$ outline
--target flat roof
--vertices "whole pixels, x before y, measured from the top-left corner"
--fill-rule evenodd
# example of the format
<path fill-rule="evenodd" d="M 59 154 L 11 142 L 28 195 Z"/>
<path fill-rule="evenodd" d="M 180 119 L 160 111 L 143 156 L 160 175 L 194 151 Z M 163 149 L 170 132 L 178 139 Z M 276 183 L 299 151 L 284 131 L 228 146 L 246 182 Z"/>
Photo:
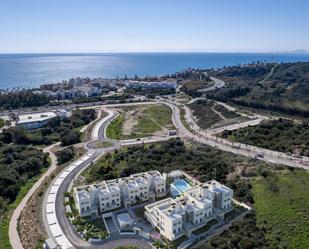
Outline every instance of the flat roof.
<path fill-rule="evenodd" d="M 17 123 L 19 124 L 31 122 L 42 121 L 52 118 L 56 117 L 57 115 L 53 112 L 42 112 L 44 113 L 39 113 L 23 114 L 18 116 L 19 120 Z"/>

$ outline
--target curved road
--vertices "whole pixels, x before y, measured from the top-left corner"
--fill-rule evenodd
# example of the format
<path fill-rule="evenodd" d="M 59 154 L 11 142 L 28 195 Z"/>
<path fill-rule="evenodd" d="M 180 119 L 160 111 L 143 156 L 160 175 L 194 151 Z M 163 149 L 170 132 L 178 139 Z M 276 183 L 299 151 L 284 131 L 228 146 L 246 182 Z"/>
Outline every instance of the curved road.
<path fill-rule="evenodd" d="M 81 238 L 77 233 L 68 219 L 65 215 L 64 194 L 69 188 L 74 179 L 79 173 L 105 153 L 112 151 L 116 148 L 127 145 L 155 142 L 169 139 L 172 136 L 153 137 L 120 141 L 108 140 L 112 142 L 112 147 L 97 149 L 93 143 L 106 140 L 105 133 L 106 127 L 113 119 L 117 117 L 117 112 L 104 109 L 109 114 L 102 119 L 94 126 L 92 134 L 92 141 L 86 144 L 85 147 L 88 151 L 87 154 L 82 157 L 76 162 L 74 162 L 58 175 L 49 188 L 44 199 L 44 206 L 43 211 L 44 223 L 48 234 L 52 238 L 60 245 L 62 249 L 73 247 L 79 249 L 85 248 L 90 249 L 107 249 L 114 248 L 114 246 L 128 245 L 132 243 L 142 249 L 150 249 L 154 247 L 146 240 L 133 238 L 121 238 L 109 242 L 103 241 L 96 244 L 90 244 Z"/>
<path fill-rule="evenodd" d="M 211 76 L 210 79 L 215 82 L 215 84 L 209 87 L 202 89 L 198 90 L 198 92 L 206 92 L 215 90 L 224 86 L 225 84 L 226 83 L 222 80 Z"/>
<path fill-rule="evenodd" d="M 18 232 L 17 228 L 18 220 L 20 216 L 22 211 L 33 194 L 38 188 L 45 179 L 55 170 L 57 166 L 57 162 L 56 157 L 51 151 L 52 148 L 61 143 L 57 143 L 52 145 L 51 145 L 43 149 L 44 152 L 49 153 L 51 160 L 51 164 L 49 168 L 40 178 L 31 188 L 17 207 L 14 211 L 9 224 L 9 234 L 10 242 L 12 246 L 13 249 L 23 249 Z"/>
<path fill-rule="evenodd" d="M 182 123 L 180 116 L 180 111 L 178 107 L 173 103 L 169 102 L 165 102 L 173 111 L 173 121 L 175 126 L 180 133 L 179 135 L 184 138 L 194 140 L 197 142 L 209 145 L 218 149 L 236 154 L 242 155 L 247 157 L 256 158 L 256 154 L 261 154 L 264 156 L 259 158 L 259 160 L 263 160 L 267 162 L 285 165 L 292 167 L 301 168 L 309 170 L 309 157 L 303 157 L 302 160 L 296 160 L 292 158 L 288 155 L 284 153 L 276 151 L 273 151 L 258 147 L 229 141 L 225 139 L 219 138 L 215 136 L 210 132 L 205 130 L 205 131 L 198 127 L 196 123 L 194 122 L 192 116 L 189 120 L 186 118 L 190 117 L 191 113 L 186 109 L 186 113 L 185 117 L 190 126 L 194 133 L 188 130 Z"/>

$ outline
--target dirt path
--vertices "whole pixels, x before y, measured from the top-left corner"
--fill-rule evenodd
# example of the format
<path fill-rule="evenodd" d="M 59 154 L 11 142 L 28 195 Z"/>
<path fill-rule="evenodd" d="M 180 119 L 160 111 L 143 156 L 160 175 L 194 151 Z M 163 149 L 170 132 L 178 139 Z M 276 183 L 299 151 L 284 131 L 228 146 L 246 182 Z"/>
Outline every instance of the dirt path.
<path fill-rule="evenodd" d="M 56 169 L 57 165 L 57 161 L 56 157 L 52 152 L 52 148 L 55 146 L 60 144 L 59 142 L 57 143 L 44 148 L 43 151 L 49 153 L 51 160 L 51 164 L 49 168 L 41 177 L 32 187 L 25 196 L 14 211 L 10 221 L 9 228 L 9 236 L 11 245 L 13 249 L 23 249 L 18 232 L 17 226 L 18 222 L 18 219 L 22 211 L 27 204 L 28 201 L 34 193 L 44 180 L 47 177 Z"/>
<path fill-rule="evenodd" d="M 131 135 L 133 133 L 134 129 L 134 128 L 137 124 L 137 119 L 140 114 L 142 110 L 142 108 L 137 108 L 139 109 L 134 109 L 125 113 L 125 121 L 123 123 L 122 127 L 122 131 L 123 135 Z"/>
<path fill-rule="evenodd" d="M 222 119 L 226 121 L 227 120 L 229 120 L 223 116 L 222 113 L 216 110 L 215 109 L 213 105 L 211 108 L 211 110 L 215 113 Z"/>

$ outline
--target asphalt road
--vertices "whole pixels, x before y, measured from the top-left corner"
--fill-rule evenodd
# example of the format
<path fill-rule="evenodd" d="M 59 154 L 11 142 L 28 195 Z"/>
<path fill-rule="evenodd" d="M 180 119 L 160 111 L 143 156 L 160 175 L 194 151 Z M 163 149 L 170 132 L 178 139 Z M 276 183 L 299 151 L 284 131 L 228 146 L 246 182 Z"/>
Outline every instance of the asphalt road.
<path fill-rule="evenodd" d="M 215 84 L 209 87 L 199 90 L 197 91 L 202 92 L 206 92 L 210 91 L 215 90 L 224 86 L 225 84 L 225 82 L 224 81 L 214 77 L 210 77 L 213 82 L 214 80 Z"/>
<path fill-rule="evenodd" d="M 93 146 L 93 142 L 87 145 L 88 152 L 94 152 L 94 154 L 88 159 L 77 167 L 65 178 L 60 186 L 56 196 L 56 213 L 57 221 L 65 235 L 75 248 L 80 249 L 84 248 L 90 249 L 113 248 L 122 245 L 135 245 L 143 249 L 153 248 L 148 242 L 140 239 L 127 238 L 119 239 L 115 241 L 111 241 L 106 244 L 101 243 L 94 245 L 90 244 L 82 239 L 80 237 L 75 231 L 73 227 L 65 215 L 64 198 L 64 194 L 68 189 L 73 180 L 79 173 L 105 153 L 113 150 L 117 147 L 136 144 L 140 144 L 167 140 L 172 137 L 166 136 L 158 137 L 154 137 L 149 138 L 135 139 L 124 141 L 113 141 L 112 146 L 108 148 L 102 148 L 98 149 Z M 210 132 L 203 131 L 197 126 L 192 117 L 190 112 L 186 111 L 185 117 L 189 124 L 193 132 L 189 131 L 183 124 L 180 117 L 180 111 L 177 105 L 172 102 L 168 102 L 164 100 L 160 100 L 159 102 L 168 106 L 173 110 L 172 118 L 173 122 L 178 131 L 180 137 L 215 147 L 222 150 L 246 156 L 255 158 L 258 153 L 262 153 L 264 157 L 259 159 L 274 163 L 282 164 L 294 167 L 299 167 L 309 169 L 309 165 L 307 166 L 300 162 L 291 159 L 286 154 L 274 151 L 271 151 L 256 147 L 243 144 L 229 142 L 228 140 L 217 138 Z M 108 124 L 118 115 L 114 112 L 102 123 L 100 123 L 97 136 L 99 141 L 106 141 L 105 130 Z M 45 226 L 48 233 L 52 238 L 52 234 L 47 223 L 45 221 Z M 13 249 L 21 249 L 23 248 L 12 242 Z M 144 103 L 134 103 L 133 105 L 138 105 Z M 43 209 L 44 217 L 46 215 Z M 118 104 L 114 106 L 120 106 Z M 46 199 L 44 204 L 46 204 Z"/>
<path fill-rule="evenodd" d="M 85 147 L 89 151 L 86 153 L 95 152 L 92 156 L 78 166 L 64 178 L 56 194 L 56 198 L 55 202 L 56 208 L 56 215 L 57 221 L 64 235 L 76 249 L 92 249 L 113 248 L 122 245 L 129 245 L 132 243 L 140 248 L 153 248 L 151 244 L 147 241 L 142 239 L 128 238 L 123 238 L 107 242 L 98 242 L 96 245 L 90 244 L 81 238 L 77 233 L 68 219 L 65 215 L 64 194 L 69 188 L 75 177 L 82 171 L 102 155 L 115 149 L 121 146 L 148 143 L 167 140 L 173 136 L 166 136 L 137 139 L 118 141 L 107 139 L 105 136 L 105 130 L 107 126 L 113 119 L 117 117 L 117 112 L 110 110 L 104 110 L 109 113 L 104 122 L 98 121 L 93 130 L 99 133 L 96 135 L 92 133 L 92 137 L 98 138 L 99 141 L 107 140 L 112 142 L 111 147 L 97 149 L 94 145 L 95 141 L 87 143 Z M 45 227 L 50 237 L 54 237 L 49 228 L 45 218 Z M 46 217 L 46 213 L 43 209 L 43 216 Z M 46 208 L 46 198 L 45 196 L 44 205 Z M 100 124 L 100 127 L 95 127 Z"/>
<path fill-rule="evenodd" d="M 266 161 L 267 162 L 279 164 L 286 165 L 291 167 L 302 168 L 309 170 L 309 161 L 309 157 L 303 157 L 302 160 L 296 160 L 292 158 L 288 155 L 284 153 L 265 149 L 258 147 L 245 144 L 231 142 L 225 139 L 222 139 L 215 136 L 210 132 L 204 131 L 200 129 L 194 121 L 192 117 L 190 117 L 191 113 L 186 108 L 186 113 L 185 117 L 187 121 L 194 133 L 185 128 L 181 121 L 180 116 L 180 111 L 178 107 L 173 103 L 168 102 L 164 101 L 173 111 L 173 121 L 175 126 L 179 132 L 179 135 L 184 138 L 188 139 L 214 147 L 224 151 L 227 151 L 232 153 L 241 155 Z M 262 155 L 262 157 L 257 157 L 258 154 Z M 251 125 L 248 122 L 247 125 Z"/>

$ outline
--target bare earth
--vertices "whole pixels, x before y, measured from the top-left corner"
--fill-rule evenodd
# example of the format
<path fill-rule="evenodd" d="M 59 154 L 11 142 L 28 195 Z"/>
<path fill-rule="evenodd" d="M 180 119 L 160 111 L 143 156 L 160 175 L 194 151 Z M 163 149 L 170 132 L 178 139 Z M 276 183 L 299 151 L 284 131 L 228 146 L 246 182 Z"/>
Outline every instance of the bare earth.
<path fill-rule="evenodd" d="M 123 122 L 122 129 L 122 133 L 125 135 L 130 135 L 133 133 L 134 129 L 134 128 L 137 124 L 137 119 L 139 115 L 141 115 L 143 108 L 139 108 L 126 112 L 125 113 L 125 121 Z"/>

